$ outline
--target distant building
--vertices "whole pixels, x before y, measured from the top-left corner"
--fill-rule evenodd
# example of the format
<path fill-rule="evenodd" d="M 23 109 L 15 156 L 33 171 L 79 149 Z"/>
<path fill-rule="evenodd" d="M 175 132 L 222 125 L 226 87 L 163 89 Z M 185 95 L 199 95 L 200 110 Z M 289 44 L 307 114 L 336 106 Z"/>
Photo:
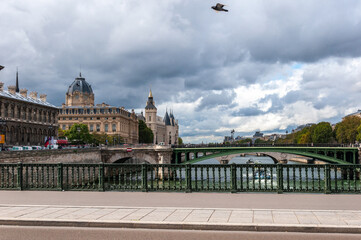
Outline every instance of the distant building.
<path fill-rule="evenodd" d="M 310 127 L 316 124 L 314 123 L 306 123 L 308 124 L 301 125 L 297 127 L 297 128 L 292 130 L 293 133 L 295 133 L 302 130 L 307 127 Z"/>
<path fill-rule="evenodd" d="M 139 138 L 138 129 L 138 120 L 134 111 L 130 112 L 122 107 L 111 106 L 105 103 L 94 105 L 94 94 L 91 86 L 80 74 L 69 87 L 66 96 L 66 103 L 59 107 L 59 124 L 62 130 L 69 130 L 71 126 L 76 123 L 81 123 L 87 125 L 90 133 L 96 133 L 105 134 L 116 137 L 122 138 L 125 143 L 138 143 Z"/>
<path fill-rule="evenodd" d="M 58 112 L 57 107 L 51 104 L 46 101 L 47 94 L 40 94 L 38 99 L 38 92 L 32 92 L 28 95 L 28 89 L 19 89 L 18 72 L 16 75 L 16 86 L 8 86 L 8 91 L 3 89 L 4 83 L 0 82 L 0 134 L 5 135 L 5 145 L 42 145 L 45 143 L 45 139 L 51 137 L 56 137 L 58 134 Z"/>
<path fill-rule="evenodd" d="M 347 117 L 352 116 L 356 116 L 361 118 L 361 110 L 358 110 L 357 112 L 347 115 L 344 117 L 342 118 L 345 119 Z"/>
<path fill-rule="evenodd" d="M 259 132 L 261 131 L 256 131 L 254 135 L 253 134 L 253 138 L 262 138 L 263 137 L 263 133 Z"/>
<path fill-rule="evenodd" d="M 178 122 L 175 118 L 172 111 L 168 114 L 168 111 L 166 111 L 164 118 L 157 116 L 157 111 L 151 90 L 150 90 L 147 103 L 145 109 L 145 116 L 142 115 L 138 117 L 145 119 L 146 126 L 152 130 L 154 137 L 153 144 L 157 144 L 164 141 L 165 145 L 178 144 L 179 131 L 179 127 Z"/>

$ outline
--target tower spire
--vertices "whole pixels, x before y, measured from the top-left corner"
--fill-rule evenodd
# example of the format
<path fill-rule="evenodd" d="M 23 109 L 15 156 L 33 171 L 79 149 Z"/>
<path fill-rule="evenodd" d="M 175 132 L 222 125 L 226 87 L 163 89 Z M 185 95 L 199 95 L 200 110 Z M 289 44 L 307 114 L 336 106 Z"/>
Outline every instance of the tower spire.
<path fill-rule="evenodd" d="M 153 98 L 151 88 L 149 94 L 148 98 Z"/>
<path fill-rule="evenodd" d="M 18 75 L 18 70 L 17 68 L 16 77 L 16 92 L 19 92 L 19 88 Z"/>

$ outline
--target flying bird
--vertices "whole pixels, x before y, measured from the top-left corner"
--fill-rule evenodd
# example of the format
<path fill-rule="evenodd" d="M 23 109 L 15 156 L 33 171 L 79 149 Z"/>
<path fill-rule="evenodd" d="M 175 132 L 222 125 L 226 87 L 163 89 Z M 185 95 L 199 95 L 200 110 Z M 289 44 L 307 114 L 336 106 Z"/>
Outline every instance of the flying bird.
<path fill-rule="evenodd" d="M 223 4 L 217 3 L 216 6 L 212 6 L 212 10 L 213 9 L 216 11 L 223 11 L 228 12 L 228 10 L 223 8 L 225 5 Z"/>
<path fill-rule="evenodd" d="M 4 67 L 0 65 L 0 69 L 1 71 Z"/>

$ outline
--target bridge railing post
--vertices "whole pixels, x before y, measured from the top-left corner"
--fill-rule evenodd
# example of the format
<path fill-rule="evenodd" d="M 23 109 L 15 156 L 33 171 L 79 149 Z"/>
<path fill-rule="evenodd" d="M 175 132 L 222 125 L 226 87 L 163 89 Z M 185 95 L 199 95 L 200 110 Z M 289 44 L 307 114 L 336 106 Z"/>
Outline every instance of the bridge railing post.
<path fill-rule="evenodd" d="M 277 166 L 277 192 L 278 194 L 282 194 L 283 192 L 283 164 L 278 163 Z"/>
<path fill-rule="evenodd" d="M 192 184 L 191 179 L 192 181 L 191 170 L 191 165 L 192 164 L 188 163 L 186 165 L 186 193 L 191 193 L 192 191 Z"/>
<path fill-rule="evenodd" d="M 99 183 L 98 187 L 99 191 L 103 191 L 105 190 L 104 187 L 105 183 L 104 182 L 105 178 L 104 173 L 104 163 L 102 162 L 100 163 L 99 164 Z"/>
<path fill-rule="evenodd" d="M 63 183 L 63 165 L 62 163 L 58 163 L 57 170 L 57 181 L 58 189 L 60 190 L 64 190 Z"/>
<path fill-rule="evenodd" d="M 17 168 L 17 186 L 19 190 L 23 190 L 23 166 L 21 162 L 19 162 Z"/>
<path fill-rule="evenodd" d="M 231 193 L 236 193 L 237 191 L 237 185 L 236 164 L 234 163 L 232 164 L 231 165 Z"/>
<path fill-rule="evenodd" d="M 143 192 L 147 192 L 148 190 L 148 177 L 147 173 L 148 171 L 148 167 L 147 163 L 143 163 L 142 166 L 142 190 Z"/>
<path fill-rule="evenodd" d="M 330 166 L 329 164 L 325 164 L 324 171 L 324 181 L 325 185 L 324 187 L 324 191 L 326 194 L 330 194 L 331 192 L 331 176 L 330 172 L 331 174 Z"/>

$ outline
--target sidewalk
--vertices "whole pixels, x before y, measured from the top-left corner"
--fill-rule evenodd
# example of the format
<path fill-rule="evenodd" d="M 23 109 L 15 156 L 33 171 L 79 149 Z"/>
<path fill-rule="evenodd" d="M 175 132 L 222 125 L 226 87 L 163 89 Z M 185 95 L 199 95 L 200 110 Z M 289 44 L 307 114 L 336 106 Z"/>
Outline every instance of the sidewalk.
<path fill-rule="evenodd" d="M 223 208 L 198 208 L 144 207 L 84 206 L 40 205 L 18 205 L 2 204 L 0 207 L 0 225 L 45 226 L 97 227 L 130 228 L 169 229 L 244 231 L 307 232 L 328 233 L 361 233 L 361 211 L 351 210 L 293 210 L 271 209 L 245 209 L 235 208 L 231 209 Z"/>

